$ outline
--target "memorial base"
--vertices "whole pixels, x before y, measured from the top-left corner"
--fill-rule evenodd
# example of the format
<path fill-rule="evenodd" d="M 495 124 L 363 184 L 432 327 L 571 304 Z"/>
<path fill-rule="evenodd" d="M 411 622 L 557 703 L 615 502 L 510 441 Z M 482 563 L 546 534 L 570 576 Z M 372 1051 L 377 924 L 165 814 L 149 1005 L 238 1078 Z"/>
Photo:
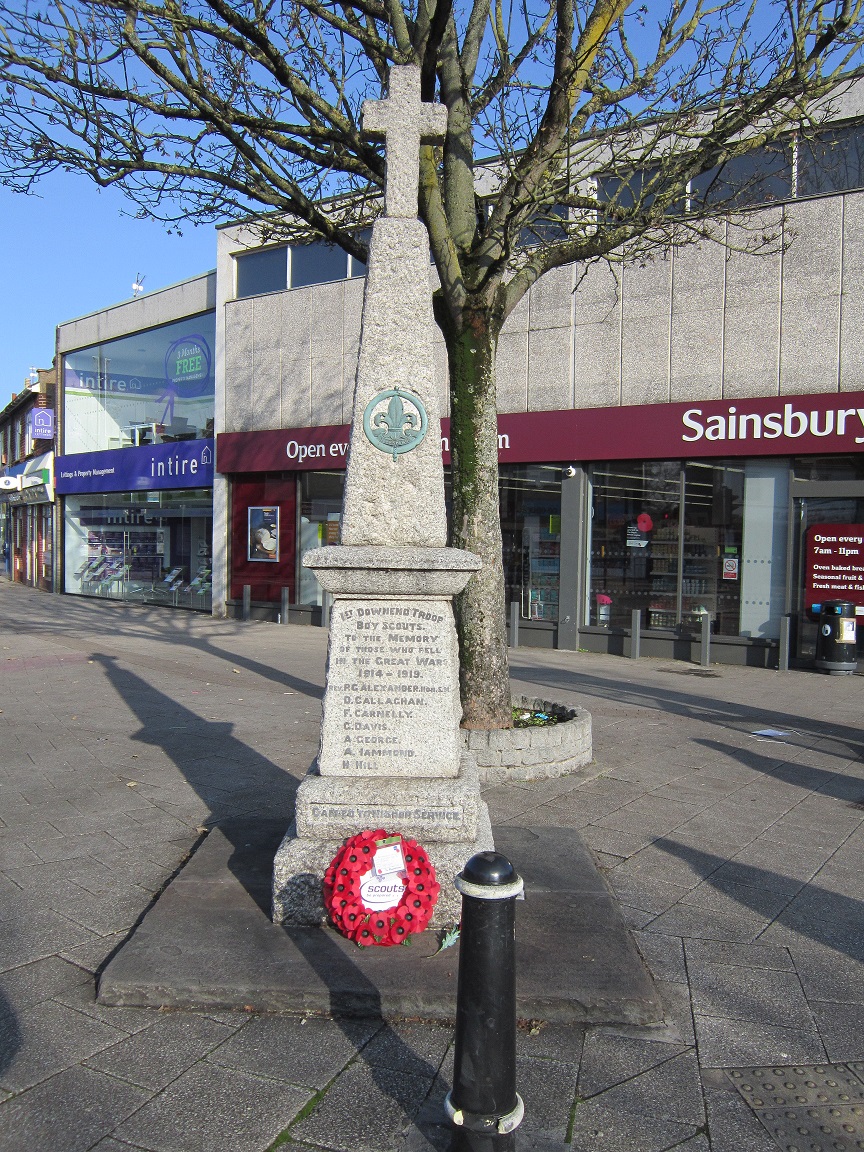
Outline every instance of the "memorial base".
<path fill-rule="evenodd" d="M 273 868 L 273 919 L 275 923 L 298 926 L 312 926 L 326 923 L 328 918 L 322 899 L 322 879 L 327 868 L 346 837 L 322 840 L 302 838 L 297 835 L 296 824 L 292 823 L 277 851 Z M 429 926 L 434 929 L 458 923 L 461 913 L 461 897 L 453 885 L 453 879 L 461 870 L 467 860 L 476 852 L 495 849 L 487 805 L 480 801 L 476 839 L 456 843 L 436 842 L 425 839 L 421 842 L 434 866 L 441 889 Z M 402 828 L 388 827 L 386 831 L 402 831 Z"/>

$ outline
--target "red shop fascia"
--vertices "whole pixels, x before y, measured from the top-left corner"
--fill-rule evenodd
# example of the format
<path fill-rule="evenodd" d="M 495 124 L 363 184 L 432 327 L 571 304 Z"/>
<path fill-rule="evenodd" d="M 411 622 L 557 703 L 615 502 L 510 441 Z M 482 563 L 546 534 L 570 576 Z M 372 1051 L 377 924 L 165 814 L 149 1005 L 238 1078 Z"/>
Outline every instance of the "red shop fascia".
<path fill-rule="evenodd" d="M 798 456 L 864 452 L 864 392 L 809 395 L 505 414 L 498 416 L 499 463 L 568 463 L 617 460 L 686 459 L 721 457 Z M 218 434 L 215 470 L 232 479 L 232 597 L 243 583 L 253 583 L 253 599 L 278 599 L 277 594 L 255 593 L 255 582 L 262 580 L 261 565 L 245 561 L 249 506 L 280 504 L 280 562 L 266 576 L 275 588 L 280 582 L 295 591 L 296 486 L 291 472 L 343 469 L 347 463 L 350 425 L 331 426 Z M 449 420 L 442 420 L 442 457 L 449 464 Z"/>

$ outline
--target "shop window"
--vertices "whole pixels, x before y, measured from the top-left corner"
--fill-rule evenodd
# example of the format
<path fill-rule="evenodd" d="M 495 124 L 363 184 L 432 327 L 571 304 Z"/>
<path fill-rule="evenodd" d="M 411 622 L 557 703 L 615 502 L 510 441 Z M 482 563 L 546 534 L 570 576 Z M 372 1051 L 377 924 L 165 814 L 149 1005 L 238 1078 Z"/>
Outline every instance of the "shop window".
<path fill-rule="evenodd" d="M 521 618 L 540 621 L 557 622 L 559 609 L 561 500 L 561 470 L 559 466 L 539 465 L 511 465 L 501 467 L 499 483 L 506 599 L 508 603 L 519 601 Z"/>
<path fill-rule="evenodd" d="M 114 493 L 65 497 L 65 591 L 69 593 L 209 611 L 212 601 L 212 492 L 209 488 L 178 491 Z"/>
<path fill-rule="evenodd" d="M 236 290 L 237 298 L 242 298 L 285 290 L 288 285 L 288 245 L 257 249 L 236 256 Z"/>
<path fill-rule="evenodd" d="M 663 461 L 599 464 L 592 471 L 592 509 L 588 623 L 595 626 L 630 628 L 632 610 L 639 610 L 644 628 L 698 631 L 705 616 L 710 617 L 712 632 L 722 635 L 739 635 L 742 582 L 745 490 L 745 466 L 741 461 L 692 462 Z"/>
<path fill-rule="evenodd" d="M 295 288 L 344 279 L 348 277 L 348 256 L 341 248 L 322 242 L 316 242 L 306 245 L 293 246 L 291 250 L 290 281 L 291 288 Z"/>
<path fill-rule="evenodd" d="M 797 175 L 797 195 L 802 196 L 843 191 L 864 187 L 864 125 L 856 124 L 818 130 L 814 137 L 800 136 L 798 144 Z"/>
<path fill-rule="evenodd" d="M 300 502 L 298 532 L 298 551 L 301 559 L 306 551 L 340 542 L 340 528 L 345 476 L 344 472 L 315 471 L 303 473 L 300 479 Z M 299 568 L 297 603 L 308 605 L 320 605 L 322 601 L 322 590 L 313 572 L 300 563 Z"/>
<path fill-rule="evenodd" d="M 679 462 L 618 462 L 594 465 L 592 476 L 593 499 L 592 505 L 588 624 L 603 627 L 630 627 L 632 610 L 642 611 L 644 625 L 658 628 L 675 626 L 678 618 L 678 559 L 681 524 L 680 511 L 681 483 Z"/>
<path fill-rule="evenodd" d="M 212 437 L 214 409 L 213 351 L 215 344 L 215 311 L 72 352 L 64 358 L 65 410 L 65 452 L 80 453 Z"/>
<path fill-rule="evenodd" d="M 719 635 L 738 635 L 740 630 L 740 609 L 742 580 L 744 487 L 744 464 L 699 462 L 687 462 L 684 468 L 683 552 L 681 570 L 681 623 L 697 629 L 706 615 L 710 618 L 712 631 Z"/>
<path fill-rule="evenodd" d="M 792 463 L 793 476 L 798 480 L 825 481 L 864 481 L 864 455 L 814 456 L 794 459 Z"/>

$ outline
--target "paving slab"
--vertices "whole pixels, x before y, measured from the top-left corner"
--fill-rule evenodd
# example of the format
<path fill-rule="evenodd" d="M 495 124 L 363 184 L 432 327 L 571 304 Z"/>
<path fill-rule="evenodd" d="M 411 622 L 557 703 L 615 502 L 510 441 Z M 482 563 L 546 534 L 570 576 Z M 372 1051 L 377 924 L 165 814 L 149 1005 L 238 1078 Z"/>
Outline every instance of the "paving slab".
<path fill-rule="evenodd" d="M 216 1148 L 236 1152 L 259 1152 L 273 1142 L 303 1107 L 311 1094 L 306 1090 L 289 1086 L 280 1081 L 253 1076 L 203 1062 L 194 1066 L 114 1130 L 116 1137 L 148 1152 L 213 1152 Z"/>
<path fill-rule="evenodd" d="M 39 1152 L 58 1149 L 64 1152 L 85 1152 L 146 1101 L 148 1095 L 138 1088 L 118 1082 L 100 1073 L 79 1066 L 69 1068 L 29 1091 L 4 1103 L 0 1131 L 0 1152 Z"/>
<path fill-rule="evenodd" d="M 256 1011 L 453 1020 L 459 946 L 437 954 L 438 935 L 426 932 L 407 948 L 361 949 L 328 928 L 283 928 L 272 923 L 268 916 L 271 861 L 284 829 L 280 821 L 229 821 L 211 832 L 145 916 L 137 930 L 106 967 L 98 984 L 102 1005 L 243 1008 Z M 523 1017 L 562 1022 L 649 1023 L 662 1019 L 661 1002 L 609 889 L 576 832 L 568 828 L 505 828 L 496 833 L 496 846 L 513 860 L 526 882 L 526 900 L 517 904 L 518 1013 Z"/>
<path fill-rule="evenodd" d="M 416 1076 L 366 1064 L 359 1060 L 350 1066 L 335 1083 L 312 1112 L 291 1128 L 292 1137 L 338 1152 L 382 1152 L 395 1147 L 429 1092 L 434 1076 Z"/>

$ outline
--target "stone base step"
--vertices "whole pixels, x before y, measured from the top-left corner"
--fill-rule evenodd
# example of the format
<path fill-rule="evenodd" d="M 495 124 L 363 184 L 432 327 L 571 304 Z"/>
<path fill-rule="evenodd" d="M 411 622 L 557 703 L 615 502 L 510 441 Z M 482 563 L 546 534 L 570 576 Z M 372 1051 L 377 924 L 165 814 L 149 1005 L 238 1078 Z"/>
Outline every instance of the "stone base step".
<path fill-rule="evenodd" d="M 328 928 L 285 928 L 272 924 L 269 914 L 273 857 L 284 833 L 284 821 L 234 821 L 213 829 L 104 970 L 99 981 L 99 1001 L 109 1005 L 166 1006 L 191 1009 L 247 1009 L 270 1012 L 381 1017 L 390 1020 L 418 1017 L 450 1021 L 454 1017 L 459 945 L 437 954 L 437 933 L 427 932 L 405 947 L 361 949 Z M 517 903 L 517 996 L 519 1017 L 568 1023 L 649 1024 L 663 1019 L 659 998 L 614 900 L 577 833 L 569 829 L 499 827 L 495 832 L 496 847 L 510 858 L 526 882 L 526 901 Z"/>

